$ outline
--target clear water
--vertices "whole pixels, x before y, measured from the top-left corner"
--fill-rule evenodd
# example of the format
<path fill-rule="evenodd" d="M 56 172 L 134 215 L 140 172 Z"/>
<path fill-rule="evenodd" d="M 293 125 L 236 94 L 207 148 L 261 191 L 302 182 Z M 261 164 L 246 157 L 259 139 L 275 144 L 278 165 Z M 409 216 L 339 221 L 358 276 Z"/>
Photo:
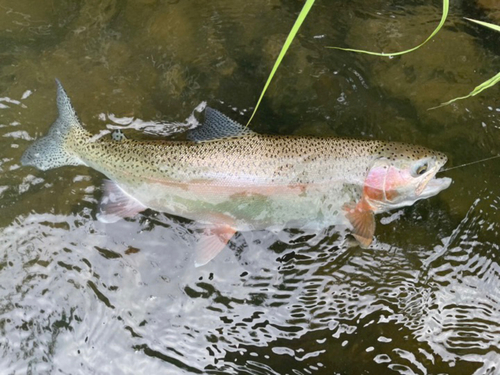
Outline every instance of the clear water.
<path fill-rule="evenodd" d="M 0 0 L 0 210 L 0 372 L 7 374 L 398 374 L 494 374 L 500 372 L 500 168 L 497 160 L 447 172 L 455 183 L 440 195 L 378 218 L 376 240 L 370 249 L 347 247 L 335 227 L 313 238 L 300 232 L 239 232 L 226 249 L 209 265 L 194 269 L 192 246 L 197 237 L 195 224 L 152 211 L 108 226 L 96 221 L 95 216 L 103 175 L 83 167 L 67 167 L 45 172 L 19 166 L 20 155 L 33 139 L 45 133 L 56 116 L 54 77 L 61 79 L 85 125 L 95 134 L 121 124 L 148 125 L 183 122 L 203 100 L 241 123 L 249 116 L 282 43 L 301 7 L 301 2 L 276 0 L 186 1 L 55 0 L 50 2 Z M 447 27 L 422 50 L 389 60 L 324 49 L 327 44 L 390 51 L 411 47 L 424 39 L 440 20 L 440 1 L 344 1 L 317 2 L 272 85 L 251 128 L 265 133 L 335 135 L 413 142 L 445 152 L 452 166 L 500 153 L 500 101 L 496 87 L 475 98 L 430 112 L 426 109 L 467 92 L 499 71 L 499 35 L 468 24 L 461 17 L 484 17 L 489 14 L 471 2 L 453 2 Z M 132 131 L 130 137 L 145 137 L 139 131 Z"/>

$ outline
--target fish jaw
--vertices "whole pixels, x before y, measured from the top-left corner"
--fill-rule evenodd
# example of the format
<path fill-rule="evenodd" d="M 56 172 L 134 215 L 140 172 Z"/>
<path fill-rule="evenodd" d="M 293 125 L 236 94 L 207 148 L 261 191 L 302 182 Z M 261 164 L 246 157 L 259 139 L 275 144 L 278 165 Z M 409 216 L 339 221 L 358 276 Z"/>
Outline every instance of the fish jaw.
<path fill-rule="evenodd" d="M 388 211 L 394 209 L 411 206 L 416 202 L 420 200 L 425 199 L 432 197 L 436 195 L 450 186 L 452 179 L 447 177 L 438 179 L 434 178 L 430 179 L 421 191 L 420 194 L 409 194 L 404 197 L 404 199 L 400 199 L 397 203 L 393 202 L 382 204 L 377 205 L 375 209 L 375 213 L 379 213 Z"/>
<path fill-rule="evenodd" d="M 425 199 L 433 196 L 448 188 L 451 185 L 452 179 L 447 177 L 440 178 L 436 178 L 436 175 L 439 171 L 446 163 L 448 159 L 446 155 L 442 153 L 435 153 L 437 154 L 430 159 L 433 164 L 429 169 L 429 172 L 425 176 L 415 191 L 416 198 L 415 200 Z"/>
<path fill-rule="evenodd" d="M 425 199 L 433 196 L 448 188 L 451 185 L 452 179 L 447 177 L 439 178 L 432 177 L 423 187 L 423 188 L 418 195 L 418 199 Z"/>

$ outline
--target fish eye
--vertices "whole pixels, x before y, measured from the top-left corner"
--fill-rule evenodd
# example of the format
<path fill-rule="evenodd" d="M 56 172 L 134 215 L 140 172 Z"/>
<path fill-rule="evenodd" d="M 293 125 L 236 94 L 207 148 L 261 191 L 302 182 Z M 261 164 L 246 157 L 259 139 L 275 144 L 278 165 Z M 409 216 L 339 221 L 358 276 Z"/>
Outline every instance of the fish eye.
<path fill-rule="evenodd" d="M 427 171 L 428 167 L 427 163 L 423 165 L 418 167 L 416 171 L 417 175 L 421 175 L 425 173 Z"/>
<path fill-rule="evenodd" d="M 411 172 L 413 172 L 411 174 L 415 177 L 421 176 L 425 174 L 428 170 L 429 168 L 429 164 L 428 160 L 424 160 L 421 160 L 414 165 Z"/>

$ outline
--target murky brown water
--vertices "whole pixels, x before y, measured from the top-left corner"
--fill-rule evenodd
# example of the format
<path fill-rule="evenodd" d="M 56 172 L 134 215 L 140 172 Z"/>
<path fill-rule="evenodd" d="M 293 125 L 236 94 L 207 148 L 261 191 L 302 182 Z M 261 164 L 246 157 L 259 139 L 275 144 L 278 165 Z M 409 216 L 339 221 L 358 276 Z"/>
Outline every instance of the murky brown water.
<path fill-rule="evenodd" d="M 375 243 L 369 250 L 344 246 L 344 236 L 333 228 L 313 238 L 301 232 L 239 232 L 220 256 L 203 268 L 194 268 L 192 248 L 197 232 L 194 223 L 152 212 L 106 226 L 94 218 L 103 175 L 83 167 L 67 167 L 45 172 L 20 166 L 19 157 L 33 139 L 45 133 L 56 116 L 54 77 L 61 79 L 83 121 L 94 134 L 118 124 L 139 126 L 184 121 L 203 100 L 242 123 L 248 118 L 275 58 L 301 6 L 301 2 L 272 0 L 245 1 L 57 0 L 46 2 L 0 0 L 0 208 L 0 372 L 7 374 L 204 374 L 495 374 L 500 372 L 500 168 L 497 160 L 445 173 L 455 181 L 450 188 L 436 197 L 379 217 Z M 418 143 L 448 153 L 451 166 L 500 153 L 500 99 L 496 87 L 475 98 L 430 112 L 426 109 L 465 93 L 500 71 L 500 35 L 465 23 L 462 16 L 485 17 L 473 2 L 454 2 L 446 28 L 419 52 L 389 60 L 324 49 L 327 44 L 392 51 L 412 46 L 424 39 L 439 21 L 441 3 L 424 1 L 317 1 L 272 86 L 252 126 L 256 131 L 286 134 L 343 135 Z M 128 136 L 144 136 L 134 130 Z"/>

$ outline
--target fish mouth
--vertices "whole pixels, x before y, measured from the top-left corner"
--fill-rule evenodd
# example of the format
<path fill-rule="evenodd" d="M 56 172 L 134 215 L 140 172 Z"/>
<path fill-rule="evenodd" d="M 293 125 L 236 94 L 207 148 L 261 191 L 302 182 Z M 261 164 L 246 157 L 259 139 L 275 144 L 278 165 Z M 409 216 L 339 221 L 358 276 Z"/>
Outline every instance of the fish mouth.
<path fill-rule="evenodd" d="M 453 179 L 446 177 L 440 178 L 436 178 L 433 175 L 430 179 L 424 180 L 422 184 L 418 187 L 417 192 L 419 199 L 424 199 L 433 196 L 437 194 L 443 190 L 449 187 Z"/>

